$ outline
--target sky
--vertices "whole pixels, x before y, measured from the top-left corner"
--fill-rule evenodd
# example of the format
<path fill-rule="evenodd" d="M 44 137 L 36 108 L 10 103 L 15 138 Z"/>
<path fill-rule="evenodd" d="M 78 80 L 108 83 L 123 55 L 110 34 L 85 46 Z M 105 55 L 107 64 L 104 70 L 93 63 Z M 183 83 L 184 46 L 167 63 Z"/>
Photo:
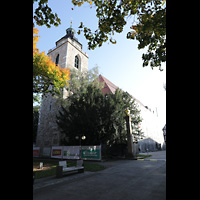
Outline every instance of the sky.
<path fill-rule="evenodd" d="M 153 109 L 157 108 L 160 126 L 164 127 L 166 120 L 166 92 L 163 87 L 166 82 L 166 63 L 161 64 L 163 71 L 159 71 L 159 67 L 152 70 L 150 66 L 142 67 L 142 54 L 146 52 L 148 49 L 137 50 L 138 42 L 135 40 L 126 39 L 126 35 L 128 31 L 131 31 L 130 27 L 133 21 L 133 18 L 129 18 L 125 27 L 122 33 L 113 35 L 113 39 L 116 39 L 117 43 L 113 44 L 108 42 L 99 47 L 94 50 L 88 50 L 87 45 L 87 41 L 83 35 L 84 34 L 75 34 L 79 41 L 83 46 L 83 51 L 89 54 L 88 71 L 97 65 L 99 69 L 99 73 L 108 79 L 117 86 L 123 90 L 131 94 L 145 105 Z M 48 6 L 52 8 L 53 13 L 58 13 L 58 16 L 61 20 L 61 24 L 57 27 L 52 26 L 50 29 L 45 26 L 35 26 L 39 31 L 40 38 L 37 46 L 40 52 L 44 51 L 47 55 L 48 50 L 56 46 L 55 42 L 66 34 L 66 29 L 70 27 L 70 23 L 72 19 L 72 27 L 77 31 L 81 21 L 82 23 L 93 31 L 97 30 L 98 20 L 96 16 L 95 7 L 90 8 L 89 3 L 84 3 L 81 7 L 75 6 L 68 0 L 49 0 Z M 37 3 L 34 3 L 33 10 L 37 7 Z"/>

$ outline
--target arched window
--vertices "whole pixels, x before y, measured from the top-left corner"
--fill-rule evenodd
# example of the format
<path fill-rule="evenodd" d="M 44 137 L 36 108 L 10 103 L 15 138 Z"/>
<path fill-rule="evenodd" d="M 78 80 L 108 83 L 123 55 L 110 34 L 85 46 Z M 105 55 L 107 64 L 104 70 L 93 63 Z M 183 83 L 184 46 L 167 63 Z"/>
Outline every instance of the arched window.
<path fill-rule="evenodd" d="M 56 60 L 55 64 L 58 65 L 59 61 L 59 53 L 56 58 Z"/>
<path fill-rule="evenodd" d="M 79 60 L 78 56 L 75 56 L 75 66 L 78 70 L 79 64 Z"/>

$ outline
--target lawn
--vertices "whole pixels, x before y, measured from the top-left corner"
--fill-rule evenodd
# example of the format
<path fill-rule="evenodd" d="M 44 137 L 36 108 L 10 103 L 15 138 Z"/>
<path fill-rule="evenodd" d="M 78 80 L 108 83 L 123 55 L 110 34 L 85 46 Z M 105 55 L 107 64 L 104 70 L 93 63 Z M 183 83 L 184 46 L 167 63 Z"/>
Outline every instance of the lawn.
<path fill-rule="evenodd" d="M 141 157 L 146 158 L 147 157 L 151 157 L 152 155 L 147 154 L 149 155 L 138 154 L 137 157 Z"/>
<path fill-rule="evenodd" d="M 46 177 L 56 175 L 56 166 L 58 166 L 59 160 L 47 159 L 49 160 L 41 159 L 35 159 L 34 157 L 33 162 L 33 171 L 35 171 L 35 178 L 37 179 Z M 97 171 L 104 170 L 106 167 L 97 163 L 94 163 L 84 162 L 84 165 L 85 171 L 95 172 Z M 75 166 L 76 162 L 74 161 L 67 161 L 67 165 L 68 167 L 73 166 Z M 43 162 L 43 168 L 41 169 L 39 169 L 39 163 L 42 162 Z"/>

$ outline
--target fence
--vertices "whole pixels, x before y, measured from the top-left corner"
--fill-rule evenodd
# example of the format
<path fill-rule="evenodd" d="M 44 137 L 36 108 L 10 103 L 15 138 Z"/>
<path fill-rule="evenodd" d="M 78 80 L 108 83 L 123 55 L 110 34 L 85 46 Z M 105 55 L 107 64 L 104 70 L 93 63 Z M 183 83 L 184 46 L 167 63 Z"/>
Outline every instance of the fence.
<path fill-rule="evenodd" d="M 33 157 L 39 157 L 39 155 L 42 157 L 48 157 L 62 159 L 74 159 L 93 160 L 101 160 L 101 147 L 100 145 L 98 146 L 61 146 L 43 147 L 41 150 L 40 147 L 34 147 L 33 150 Z"/>

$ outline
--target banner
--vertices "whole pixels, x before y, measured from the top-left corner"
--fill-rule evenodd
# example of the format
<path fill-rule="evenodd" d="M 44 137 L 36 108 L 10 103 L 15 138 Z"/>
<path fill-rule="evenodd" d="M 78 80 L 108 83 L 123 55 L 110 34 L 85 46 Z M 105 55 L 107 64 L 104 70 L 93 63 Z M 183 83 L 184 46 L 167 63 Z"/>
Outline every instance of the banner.
<path fill-rule="evenodd" d="M 81 158 L 84 160 L 101 160 L 101 146 L 82 146 L 81 149 Z"/>
<path fill-rule="evenodd" d="M 40 147 L 33 147 L 33 157 L 39 157 L 39 153 Z"/>
<path fill-rule="evenodd" d="M 101 160 L 101 146 L 53 146 L 51 152 L 51 156 L 52 158 L 67 159 L 75 159 L 92 160 Z"/>
<path fill-rule="evenodd" d="M 63 154 L 63 159 L 80 159 L 80 146 L 63 146 L 63 150 L 62 148 Z"/>
<path fill-rule="evenodd" d="M 43 149 L 42 156 L 45 157 L 51 157 L 51 147 L 44 147 Z"/>
<path fill-rule="evenodd" d="M 51 156 L 53 158 L 62 158 L 62 146 L 54 146 L 52 147 Z"/>

